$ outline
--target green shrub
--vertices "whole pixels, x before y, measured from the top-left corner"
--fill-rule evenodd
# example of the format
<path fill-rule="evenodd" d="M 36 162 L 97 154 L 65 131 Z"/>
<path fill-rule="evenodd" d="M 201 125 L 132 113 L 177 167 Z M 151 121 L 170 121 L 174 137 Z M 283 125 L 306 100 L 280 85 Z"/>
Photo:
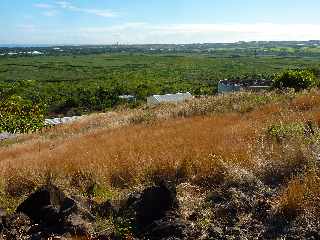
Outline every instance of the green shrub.
<path fill-rule="evenodd" d="M 41 105 L 34 104 L 30 101 L 28 101 L 19 96 L 13 95 L 9 97 L 0 101 L 0 132 L 4 131 L 12 133 L 22 133 L 33 132 L 38 130 L 44 127 L 44 109 Z"/>
<path fill-rule="evenodd" d="M 298 91 L 314 87 L 319 86 L 319 79 L 317 79 L 314 73 L 308 70 L 288 70 L 279 75 L 274 81 L 273 86 L 276 88 L 282 89 L 287 88 L 292 88 Z"/>
<path fill-rule="evenodd" d="M 281 140 L 287 138 L 301 136 L 304 134 L 305 130 L 305 126 L 301 123 L 290 123 L 284 124 L 286 123 L 282 123 L 278 124 L 274 124 L 270 126 L 267 130 L 268 135 L 272 137 L 278 139 L 276 140 Z"/>

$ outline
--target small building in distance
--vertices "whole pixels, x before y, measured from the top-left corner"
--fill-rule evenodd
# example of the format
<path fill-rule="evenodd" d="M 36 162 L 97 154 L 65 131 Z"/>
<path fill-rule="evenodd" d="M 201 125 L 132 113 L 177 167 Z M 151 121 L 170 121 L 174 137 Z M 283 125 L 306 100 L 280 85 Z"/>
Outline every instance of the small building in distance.
<path fill-rule="evenodd" d="M 136 97 L 132 95 L 120 95 L 119 98 L 120 99 L 124 101 L 131 102 L 135 102 L 136 101 Z"/>
<path fill-rule="evenodd" d="M 256 92 L 260 91 L 269 90 L 272 84 L 272 81 L 263 79 L 255 80 L 242 79 L 230 80 L 227 79 L 219 81 L 218 86 L 218 92 L 219 94 L 235 92 L 244 91 L 252 91 Z"/>
<path fill-rule="evenodd" d="M 231 82 L 227 80 L 221 80 L 220 82 L 219 80 L 218 87 L 218 93 L 220 94 L 225 93 L 236 92 L 241 90 L 240 85 L 234 82 Z"/>
<path fill-rule="evenodd" d="M 71 123 L 82 118 L 81 116 L 74 116 L 72 117 L 55 118 L 49 119 L 45 119 L 45 125 L 50 126 L 52 126 L 64 124 Z"/>
<path fill-rule="evenodd" d="M 153 95 L 147 98 L 147 104 L 150 105 L 157 105 L 163 103 L 175 103 L 182 102 L 189 99 L 191 99 L 194 97 L 188 92 L 184 93 L 169 94 L 161 95 Z"/>
<path fill-rule="evenodd" d="M 10 139 L 15 137 L 17 135 L 6 132 L 0 132 L 0 142 L 4 140 Z"/>

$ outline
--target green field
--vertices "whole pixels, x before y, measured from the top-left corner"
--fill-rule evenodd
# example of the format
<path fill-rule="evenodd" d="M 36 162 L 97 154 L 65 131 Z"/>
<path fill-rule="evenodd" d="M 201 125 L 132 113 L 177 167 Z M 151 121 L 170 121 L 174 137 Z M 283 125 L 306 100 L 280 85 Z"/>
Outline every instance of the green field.
<path fill-rule="evenodd" d="M 268 56 L 258 57 L 223 57 L 210 54 L 169 54 L 116 53 L 112 54 L 55 56 L 15 57 L 0 57 L 0 84 L 4 85 L 25 80 L 32 80 L 30 86 L 24 89 L 23 96 L 34 101 L 40 101 L 48 105 L 48 110 L 53 114 L 79 114 L 90 111 L 101 111 L 112 107 L 118 103 L 116 96 L 122 94 L 135 94 L 141 102 L 149 95 L 185 91 L 189 91 L 197 95 L 215 94 L 218 80 L 227 78 L 252 76 L 261 75 L 260 77 L 270 77 L 274 74 L 289 68 L 320 68 L 320 58 L 300 57 L 272 57 Z"/>

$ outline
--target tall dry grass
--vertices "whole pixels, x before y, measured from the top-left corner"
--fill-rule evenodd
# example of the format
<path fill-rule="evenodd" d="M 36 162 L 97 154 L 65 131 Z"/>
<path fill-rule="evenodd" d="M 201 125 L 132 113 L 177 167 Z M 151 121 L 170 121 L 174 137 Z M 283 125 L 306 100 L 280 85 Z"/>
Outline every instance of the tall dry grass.
<path fill-rule="evenodd" d="M 312 195 L 319 196 L 318 187 L 315 183 L 316 175 L 307 175 L 303 184 L 293 182 L 296 176 L 304 175 L 305 171 L 316 161 L 313 152 L 318 145 L 318 135 L 310 136 L 303 134 L 285 136 L 281 141 L 268 135 L 268 128 L 273 125 L 296 123 L 304 124 L 311 120 L 315 125 L 319 124 L 320 109 L 317 105 L 320 101 L 319 92 L 312 91 L 308 93 L 268 93 L 264 94 L 246 93 L 197 99 L 179 105 L 171 104 L 154 107 L 144 107 L 140 109 L 92 115 L 72 124 L 46 130 L 40 133 L 25 137 L 24 142 L 0 148 L 0 176 L 4 192 L 13 196 L 22 196 L 41 184 L 51 180 L 69 190 L 84 192 L 90 186 L 95 183 L 114 188 L 126 188 L 157 181 L 162 178 L 177 181 L 188 181 L 204 186 L 212 186 L 228 181 L 239 182 L 254 178 L 269 184 L 282 184 L 285 188 L 289 182 L 288 190 L 283 192 L 280 205 L 296 209 L 305 204 L 306 198 L 299 195 L 307 190 Z M 314 206 L 313 201 L 309 201 L 308 205 Z"/>
<path fill-rule="evenodd" d="M 294 217 L 299 214 L 306 213 L 309 218 L 312 217 L 319 218 L 320 208 L 320 177 L 319 170 L 309 172 L 304 176 L 295 178 L 289 182 L 288 186 L 285 188 L 277 200 L 278 200 L 279 208 L 285 216 Z"/>
<path fill-rule="evenodd" d="M 14 175 L 19 172 L 30 170 L 41 173 L 43 169 L 70 177 L 81 171 L 92 172 L 106 183 L 117 185 L 121 183 L 129 185 L 142 181 L 146 181 L 150 177 L 158 175 L 169 178 L 175 178 L 178 171 L 184 172 L 184 178 L 199 177 L 209 170 L 214 168 L 215 161 L 211 158 L 214 155 L 226 160 L 246 165 L 248 160 L 247 146 L 254 136 L 256 123 L 248 121 L 237 114 L 230 114 L 226 116 L 204 117 L 196 117 L 188 119 L 178 119 L 146 125 L 137 125 L 115 129 L 105 129 L 99 130 L 68 139 L 43 143 L 39 142 L 14 146 L 10 148 L 1 150 L 2 159 L 0 163 L 3 175 Z"/>

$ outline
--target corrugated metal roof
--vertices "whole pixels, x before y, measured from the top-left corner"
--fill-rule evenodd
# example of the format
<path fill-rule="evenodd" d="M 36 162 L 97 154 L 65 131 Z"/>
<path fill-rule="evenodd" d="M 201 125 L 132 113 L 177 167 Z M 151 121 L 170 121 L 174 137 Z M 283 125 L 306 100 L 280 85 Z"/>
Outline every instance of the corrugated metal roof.
<path fill-rule="evenodd" d="M 187 99 L 192 98 L 192 95 L 188 92 L 186 93 L 178 93 L 174 94 L 158 95 L 153 95 L 154 98 L 159 102 L 176 102 L 183 101 Z"/>
<path fill-rule="evenodd" d="M 83 117 L 81 116 L 74 116 L 72 117 L 55 118 L 51 119 L 45 119 L 45 125 L 58 125 L 63 124 L 70 123 L 79 119 Z M 16 134 L 12 134 L 7 132 L 0 132 L 0 141 L 16 137 Z"/>
<path fill-rule="evenodd" d="M 12 134 L 7 132 L 3 132 L 1 133 L 0 134 L 0 141 L 12 138 L 16 137 L 15 136 L 15 134 Z"/>
<path fill-rule="evenodd" d="M 79 119 L 80 118 L 82 118 L 78 116 L 74 116 L 72 117 L 57 118 L 49 119 L 45 119 L 45 124 L 48 125 L 56 125 L 63 124 L 67 123 L 72 122 Z"/>
<path fill-rule="evenodd" d="M 122 99 L 127 100 L 131 100 L 135 99 L 135 96 L 131 95 L 120 95 L 119 98 Z"/>

